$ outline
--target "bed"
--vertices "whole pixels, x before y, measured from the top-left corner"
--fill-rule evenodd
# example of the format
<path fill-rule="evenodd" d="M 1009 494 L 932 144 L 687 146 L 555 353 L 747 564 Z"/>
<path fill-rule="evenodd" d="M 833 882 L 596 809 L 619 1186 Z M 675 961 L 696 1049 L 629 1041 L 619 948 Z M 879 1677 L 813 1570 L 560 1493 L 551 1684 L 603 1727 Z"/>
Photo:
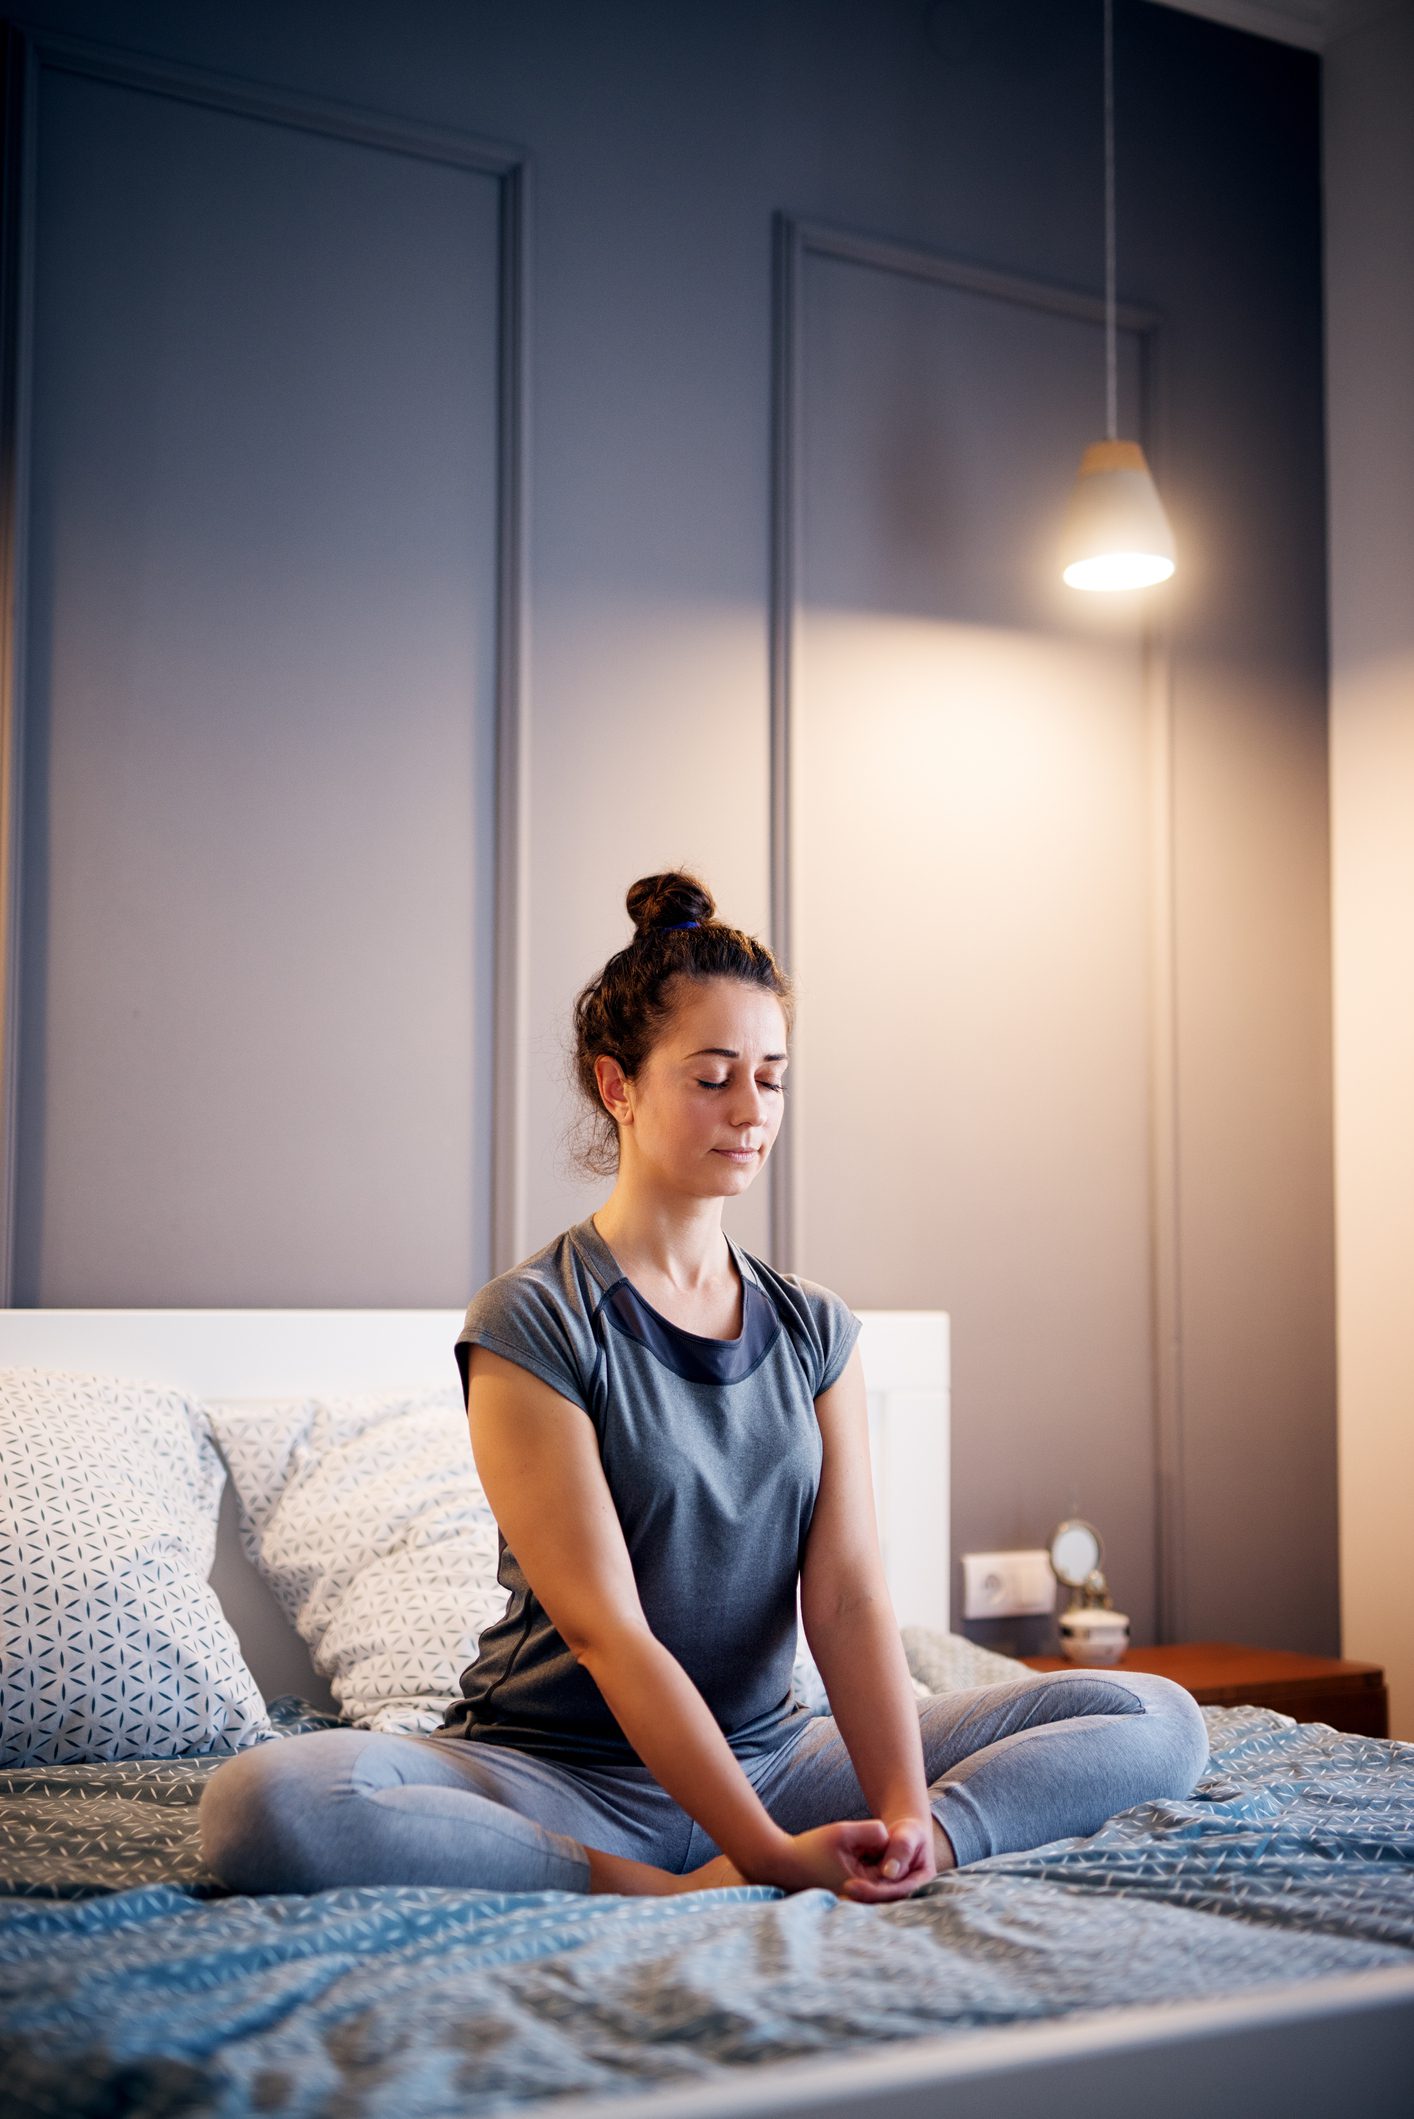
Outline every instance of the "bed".
<path fill-rule="evenodd" d="M 225 1751 L 0 1765 L 0 2114 L 468 2114 L 570 2110 L 580 2119 L 839 2114 L 1092 2115 L 1414 2110 L 1414 1746 L 1337 1732 L 1253 1706 L 1205 1710 L 1212 1757 L 1191 1798 L 1124 1811 L 1090 1836 L 978 1862 L 888 1907 L 756 1887 L 659 1900 L 384 1887 L 258 1898 L 230 1894 L 201 1866 L 195 1804 Z M 460 1312 L 203 1312 L 0 1311 L 0 1376 L 58 1371 L 118 1380 L 120 1408 L 150 1385 L 201 1406 L 234 1406 L 257 1437 L 265 1408 L 310 1396 L 446 1390 Z M 976 1677 L 948 1623 L 948 1330 L 938 1313 L 865 1312 L 862 1343 L 886 1564 L 915 1681 L 935 1688 Z M 251 1680 L 264 1741 L 354 1718 L 261 1571 L 231 1476 L 222 1487 L 209 1582 Z M 15 1571 L 0 1553 L 0 1624 L 17 1609 Z"/>

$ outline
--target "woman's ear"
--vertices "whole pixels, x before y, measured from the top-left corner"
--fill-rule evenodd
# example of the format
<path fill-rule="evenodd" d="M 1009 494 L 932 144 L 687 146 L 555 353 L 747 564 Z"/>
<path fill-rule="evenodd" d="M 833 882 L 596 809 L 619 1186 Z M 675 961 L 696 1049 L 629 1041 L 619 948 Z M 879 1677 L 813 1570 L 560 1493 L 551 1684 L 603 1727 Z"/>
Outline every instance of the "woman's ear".
<path fill-rule="evenodd" d="M 594 1068 L 596 1081 L 602 1102 L 618 1123 L 630 1123 L 632 1115 L 627 1093 L 626 1079 L 619 1061 L 611 1055 L 601 1054 L 595 1059 Z"/>

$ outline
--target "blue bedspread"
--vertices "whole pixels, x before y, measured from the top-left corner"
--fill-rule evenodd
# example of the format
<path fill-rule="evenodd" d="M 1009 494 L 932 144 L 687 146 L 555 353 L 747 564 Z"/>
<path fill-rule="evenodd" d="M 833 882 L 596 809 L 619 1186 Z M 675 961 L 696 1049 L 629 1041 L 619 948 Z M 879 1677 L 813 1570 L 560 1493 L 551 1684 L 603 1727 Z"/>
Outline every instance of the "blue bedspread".
<path fill-rule="evenodd" d="M 1258 1708 L 1206 1709 L 1213 1757 L 1191 1799 L 1138 1805 L 1090 1836 L 975 1864 L 885 1908 L 758 1887 L 658 1900 L 407 1887 L 352 1888 L 292 1897 L 231 1897 L 200 1867 L 194 1807 L 216 1759 L 0 1771 L 0 2114 L 256 2114 L 481 2115 L 575 2092 L 622 2096 L 657 2086 L 723 2082 L 742 2066 L 1098 2007 L 1204 1996 L 1290 1979 L 1414 1962 L 1414 1745 L 1349 1736 Z M 285 1730 L 329 1724 L 289 1700 L 273 1710 Z"/>

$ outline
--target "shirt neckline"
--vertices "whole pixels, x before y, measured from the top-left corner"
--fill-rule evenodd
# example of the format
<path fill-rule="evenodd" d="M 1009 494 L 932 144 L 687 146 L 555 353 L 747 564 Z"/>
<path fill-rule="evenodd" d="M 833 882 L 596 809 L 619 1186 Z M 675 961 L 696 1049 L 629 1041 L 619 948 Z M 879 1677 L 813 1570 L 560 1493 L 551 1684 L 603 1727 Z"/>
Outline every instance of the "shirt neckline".
<path fill-rule="evenodd" d="M 731 1255 L 736 1264 L 742 1287 L 742 1320 L 740 1332 L 732 1339 L 694 1333 L 658 1312 L 623 1271 L 607 1242 L 598 1230 L 590 1214 L 570 1232 L 606 1276 L 605 1287 L 607 1293 L 621 1283 L 629 1289 L 633 1297 L 664 1329 L 698 1345 L 729 1349 L 740 1348 L 746 1339 L 749 1326 L 749 1289 L 759 1287 L 745 1257 L 728 1232 L 724 1231 Z"/>

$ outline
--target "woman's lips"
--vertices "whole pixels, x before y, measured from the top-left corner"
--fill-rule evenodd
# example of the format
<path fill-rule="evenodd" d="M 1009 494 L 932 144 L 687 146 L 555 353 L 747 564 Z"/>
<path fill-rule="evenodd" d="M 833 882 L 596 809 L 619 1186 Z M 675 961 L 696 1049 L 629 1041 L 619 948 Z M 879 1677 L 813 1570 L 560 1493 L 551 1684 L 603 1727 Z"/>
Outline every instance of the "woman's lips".
<path fill-rule="evenodd" d="M 760 1153 L 759 1149 L 753 1149 L 745 1151 L 718 1149 L 713 1152 L 722 1153 L 732 1160 L 743 1162 L 754 1159 Z"/>

